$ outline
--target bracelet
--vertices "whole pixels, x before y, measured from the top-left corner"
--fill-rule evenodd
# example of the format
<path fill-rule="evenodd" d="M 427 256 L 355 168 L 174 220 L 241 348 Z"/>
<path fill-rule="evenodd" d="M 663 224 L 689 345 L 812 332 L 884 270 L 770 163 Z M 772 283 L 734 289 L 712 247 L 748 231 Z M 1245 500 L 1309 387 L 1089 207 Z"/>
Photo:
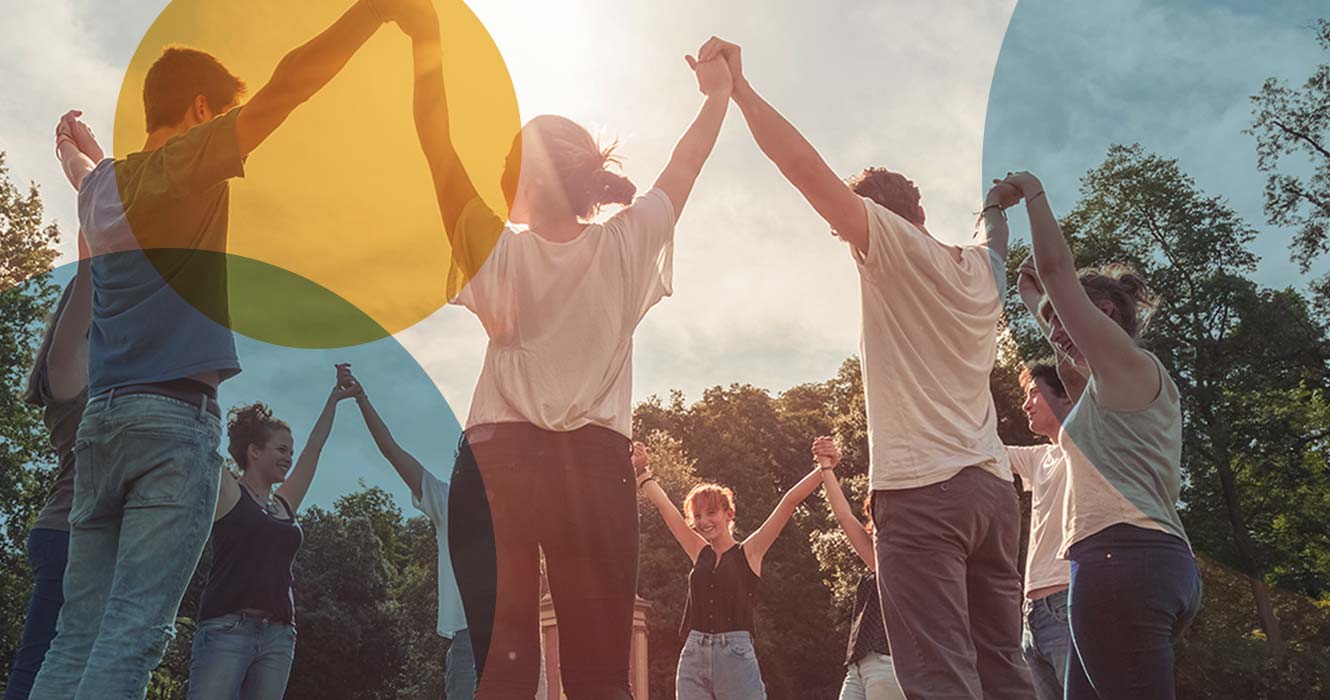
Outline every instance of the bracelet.
<path fill-rule="evenodd" d="M 1035 194 L 1028 197 L 1026 199 L 1027 206 L 1036 198 L 1045 194 L 1043 190 L 1041 190 Z"/>
<path fill-rule="evenodd" d="M 997 209 L 1001 215 L 1004 221 L 1008 219 L 1005 214 L 1005 207 L 1003 207 L 999 204 L 990 204 L 981 209 L 981 216 L 985 215 L 988 210 L 993 209 Z"/>
<path fill-rule="evenodd" d="M 655 476 L 650 476 L 638 482 L 637 488 L 640 489 L 647 483 L 655 480 Z"/>

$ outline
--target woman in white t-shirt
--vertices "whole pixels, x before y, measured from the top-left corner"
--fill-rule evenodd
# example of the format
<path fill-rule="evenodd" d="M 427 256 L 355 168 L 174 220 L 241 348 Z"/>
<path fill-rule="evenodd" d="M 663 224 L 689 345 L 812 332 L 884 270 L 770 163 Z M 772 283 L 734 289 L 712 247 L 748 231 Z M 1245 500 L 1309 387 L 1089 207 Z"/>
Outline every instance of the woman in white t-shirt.
<path fill-rule="evenodd" d="M 1046 296 L 1039 308 L 1054 349 L 1089 379 L 1083 393 L 1063 422 L 1057 441 L 1066 454 L 1067 482 L 1061 555 L 1072 560 L 1068 604 L 1073 645 L 1065 691 L 1068 700 L 1132 698 L 1170 699 L 1175 696 L 1172 648 L 1201 607 L 1200 576 L 1175 505 L 1180 493 L 1182 425 L 1179 390 L 1158 358 L 1137 345 L 1142 315 L 1154 306 L 1143 280 L 1122 268 L 1077 273 L 1071 251 L 1050 208 L 1041 182 L 1030 173 L 1015 173 L 1001 181 L 1015 188 L 1009 198 L 1025 200 L 1030 220 L 1036 274 Z"/>
<path fill-rule="evenodd" d="M 477 698 L 531 698 L 538 682 L 538 552 L 543 549 L 559 628 L 559 658 L 564 690 L 569 698 L 631 698 L 628 674 L 637 567 L 637 515 L 630 453 L 632 335 L 647 310 L 671 291 L 673 226 L 715 142 L 726 112 L 732 82 L 724 62 L 690 63 L 705 102 L 650 191 L 635 200 L 633 183 L 606 168 L 616 160 L 584 128 L 563 117 L 544 115 L 528 121 L 509 157 L 502 184 L 513 205 L 508 219 L 527 228 L 510 228 L 480 200 L 450 140 L 437 20 L 428 2 L 419 2 L 398 22 L 413 41 L 416 125 L 456 261 L 451 273 L 467 281 L 454 301 L 476 313 L 490 337 L 453 475 L 449 507 L 450 547 L 480 675 Z M 603 224 L 589 221 L 604 204 L 628 204 Z"/>

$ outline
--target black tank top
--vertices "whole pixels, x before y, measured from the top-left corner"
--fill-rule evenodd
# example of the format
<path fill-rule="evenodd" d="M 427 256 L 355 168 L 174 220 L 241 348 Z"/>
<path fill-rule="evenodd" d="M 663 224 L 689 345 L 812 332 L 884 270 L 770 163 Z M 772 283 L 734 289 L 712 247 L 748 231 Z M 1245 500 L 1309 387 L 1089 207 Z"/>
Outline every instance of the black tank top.
<path fill-rule="evenodd" d="M 296 553 L 302 542 L 302 533 L 286 500 L 276 497 L 289 519 L 281 519 L 271 516 L 251 497 L 246 489 L 241 488 L 241 497 L 231 511 L 214 524 L 212 534 L 213 562 L 201 599 L 199 619 L 206 620 L 243 609 L 255 609 L 270 612 L 277 620 L 289 623 L 293 621 L 292 568 Z"/>
<path fill-rule="evenodd" d="M 736 544 L 717 559 L 716 551 L 709 545 L 700 552 L 689 578 L 689 591 L 680 632 L 685 638 L 689 631 L 716 633 L 740 631 L 754 632 L 754 611 L 756 590 L 760 579 L 749 566 L 741 544 Z"/>

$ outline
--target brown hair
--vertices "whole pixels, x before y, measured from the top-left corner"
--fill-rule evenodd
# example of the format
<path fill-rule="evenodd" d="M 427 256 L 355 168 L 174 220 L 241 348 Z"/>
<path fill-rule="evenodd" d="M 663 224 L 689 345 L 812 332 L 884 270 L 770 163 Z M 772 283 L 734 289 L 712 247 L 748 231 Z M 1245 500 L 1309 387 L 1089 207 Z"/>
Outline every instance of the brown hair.
<path fill-rule="evenodd" d="M 735 514 L 734 497 L 732 490 L 727 487 L 712 483 L 703 483 L 694 487 L 687 495 L 684 500 L 684 516 L 689 527 L 693 527 L 695 520 L 694 516 L 695 510 L 705 511 L 713 509 L 721 509 Z"/>
<path fill-rule="evenodd" d="M 1049 358 L 1042 358 L 1027 363 L 1021 369 L 1019 380 L 1022 389 L 1028 391 L 1031 385 L 1037 380 L 1042 381 L 1062 398 L 1069 398 L 1062 380 L 1058 374 L 1056 364 Z"/>
<path fill-rule="evenodd" d="M 256 402 L 247 406 L 231 408 L 228 412 L 227 434 L 228 438 L 228 452 L 242 472 L 248 465 L 247 449 L 252 444 L 264 447 L 275 430 L 290 432 L 289 426 L 283 421 L 274 417 L 271 409 L 261 402 Z"/>
<path fill-rule="evenodd" d="M 602 147 L 584 127 L 565 117 L 553 115 L 540 115 L 529 121 L 522 131 L 522 148 L 535 148 L 546 156 L 561 184 L 571 209 L 580 218 L 592 217 L 605 204 L 630 204 L 636 193 L 636 186 L 625 177 L 606 169 L 607 164 L 619 165 L 620 161 L 614 154 L 618 142 Z"/>
<path fill-rule="evenodd" d="M 167 46 L 148 71 L 144 82 L 143 95 L 147 131 L 151 132 L 159 128 L 172 126 L 179 123 L 197 96 L 203 96 L 212 110 L 217 111 L 237 103 L 246 91 L 246 84 L 222 65 L 213 55 L 199 50 L 181 46 Z"/>
<path fill-rule="evenodd" d="M 925 215 L 920 203 L 921 195 L 914 183 L 903 175 L 880 167 L 869 167 L 849 179 L 847 183 L 856 194 L 870 199 L 914 224 L 922 226 L 925 222 Z"/>

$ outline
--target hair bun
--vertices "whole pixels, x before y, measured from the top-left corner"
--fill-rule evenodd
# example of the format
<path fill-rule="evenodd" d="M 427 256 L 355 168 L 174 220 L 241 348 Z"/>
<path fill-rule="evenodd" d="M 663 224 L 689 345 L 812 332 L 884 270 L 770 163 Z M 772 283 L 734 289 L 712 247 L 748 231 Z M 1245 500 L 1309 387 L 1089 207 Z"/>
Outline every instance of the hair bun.
<path fill-rule="evenodd" d="M 637 190 L 635 185 L 627 178 L 602 167 L 591 174 L 590 185 L 593 203 L 597 206 L 608 204 L 628 204 L 632 202 Z"/>

